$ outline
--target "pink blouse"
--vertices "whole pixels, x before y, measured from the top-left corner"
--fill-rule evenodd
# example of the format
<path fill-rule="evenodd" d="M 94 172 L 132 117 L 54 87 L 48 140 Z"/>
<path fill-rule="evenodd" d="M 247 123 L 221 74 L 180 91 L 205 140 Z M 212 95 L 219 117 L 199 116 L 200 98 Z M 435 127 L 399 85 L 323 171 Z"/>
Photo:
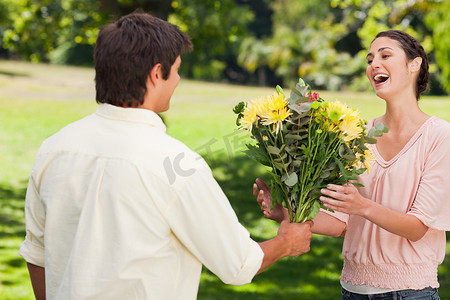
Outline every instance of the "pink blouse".
<path fill-rule="evenodd" d="M 342 251 L 344 262 L 341 280 L 357 285 L 366 285 L 380 288 L 395 289 L 421 289 L 427 287 L 439 287 L 437 276 L 437 267 L 444 260 L 446 245 L 445 231 L 450 230 L 450 182 L 449 178 L 450 170 L 450 123 L 433 116 L 426 121 L 398 154 L 389 161 L 384 160 L 374 144 L 370 147 L 375 160 L 372 165 L 372 171 L 359 176 L 358 182 L 365 186 L 358 189 L 361 195 L 393 210 L 416 216 L 420 220 L 430 228 L 422 239 L 415 242 L 389 232 L 359 216 L 334 213 L 336 217 L 348 223 Z M 370 120 L 368 127 L 372 127 L 374 120 Z"/>

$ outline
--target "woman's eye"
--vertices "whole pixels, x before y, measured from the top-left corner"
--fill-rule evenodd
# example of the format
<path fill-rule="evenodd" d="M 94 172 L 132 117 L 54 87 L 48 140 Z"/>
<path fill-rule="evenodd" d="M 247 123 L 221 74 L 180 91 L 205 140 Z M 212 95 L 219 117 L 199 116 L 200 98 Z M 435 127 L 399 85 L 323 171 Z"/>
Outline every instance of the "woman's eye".
<path fill-rule="evenodd" d="M 391 56 L 387 54 L 385 54 L 383 55 L 382 56 L 383 59 L 386 59 Z"/>
<path fill-rule="evenodd" d="M 372 62 L 371 58 L 370 60 L 367 60 L 367 64 L 369 64 L 369 66 Z"/>

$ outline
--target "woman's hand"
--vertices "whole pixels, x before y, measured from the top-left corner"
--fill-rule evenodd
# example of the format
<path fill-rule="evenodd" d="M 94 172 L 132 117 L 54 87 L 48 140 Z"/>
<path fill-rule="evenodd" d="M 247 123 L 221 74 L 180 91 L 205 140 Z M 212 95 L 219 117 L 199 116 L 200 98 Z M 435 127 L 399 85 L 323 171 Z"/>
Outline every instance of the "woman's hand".
<path fill-rule="evenodd" d="M 325 207 L 332 209 L 332 210 L 342 212 L 351 215 L 358 215 L 363 217 L 367 217 L 367 211 L 370 205 L 370 200 L 363 197 L 361 195 L 357 189 L 353 184 L 350 183 L 345 185 L 337 185 L 329 184 L 326 189 L 322 189 L 321 191 L 324 196 L 321 196 L 320 199 L 323 203 Z"/>
<path fill-rule="evenodd" d="M 413 241 L 417 241 L 423 237 L 428 230 L 427 226 L 415 216 L 396 211 L 361 196 L 356 187 L 351 184 L 343 185 L 330 185 L 320 191 L 326 196 L 321 196 L 320 199 L 324 204 L 328 208 L 351 215 L 357 215 L 363 217 L 384 229 L 392 233 L 403 237 Z"/>
<path fill-rule="evenodd" d="M 253 194 L 257 199 L 257 201 L 266 218 L 271 219 L 279 223 L 284 220 L 289 220 L 289 214 L 286 208 L 277 202 L 272 210 L 270 208 L 273 200 L 270 196 L 271 192 L 262 179 L 256 178 L 256 182 L 253 186 Z"/>

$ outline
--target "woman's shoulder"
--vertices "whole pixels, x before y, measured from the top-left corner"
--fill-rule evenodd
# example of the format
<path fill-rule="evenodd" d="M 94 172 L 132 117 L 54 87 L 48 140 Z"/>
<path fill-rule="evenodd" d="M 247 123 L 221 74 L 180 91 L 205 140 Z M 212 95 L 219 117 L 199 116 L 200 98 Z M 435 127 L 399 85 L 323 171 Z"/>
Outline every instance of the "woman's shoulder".
<path fill-rule="evenodd" d="M 446 138 L 446 139 L 450 138 L 450 123 L 436 116 L 431 116 L 428 121 L 428 132 L 438 137 Z"/>
<path fill-rule="evenodd" d="M 437 149 L 441 149 L 437 152 L 441 153 L 444 152 L 450 152 L 450 123 L 436 116 L 432 116 L 428 120 L 424 129 L 422 133 L 424 138 L 422 138 L 422 142 L 426 143 L 428 146 L 427 148 L 436 150 Z"/>

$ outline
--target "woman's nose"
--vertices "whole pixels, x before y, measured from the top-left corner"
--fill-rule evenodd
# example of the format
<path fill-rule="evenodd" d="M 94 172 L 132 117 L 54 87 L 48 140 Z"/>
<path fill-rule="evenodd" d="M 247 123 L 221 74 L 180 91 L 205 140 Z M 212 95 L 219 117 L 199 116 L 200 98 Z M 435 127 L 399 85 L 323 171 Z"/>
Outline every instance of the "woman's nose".
<path fill-rule="evenodd" d="M 376 57 L 375 56 L 372 60 L 371 65 L 371 67 L 375 69 L 375 68 L 379 68 L 380 66 L 380 59 L 379 59 Z"/>

